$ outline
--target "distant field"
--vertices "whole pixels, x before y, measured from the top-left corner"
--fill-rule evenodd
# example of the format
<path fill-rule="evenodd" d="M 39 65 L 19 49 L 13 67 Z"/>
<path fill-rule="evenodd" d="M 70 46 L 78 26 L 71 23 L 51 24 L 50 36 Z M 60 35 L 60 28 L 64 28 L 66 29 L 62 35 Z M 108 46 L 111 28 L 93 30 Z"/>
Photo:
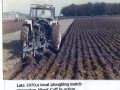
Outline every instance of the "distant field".
<path fill-rule="evenodd" d="M 71 19 L 84 18 L 106 18 L 104 17 L 111 18 L 116 18 L 120 17 L 120 15 L 98 15 L 93 17 L 91 16 L 60 16 L 62 17 L 58 16 L 57 18 L 62 19 Z"/>

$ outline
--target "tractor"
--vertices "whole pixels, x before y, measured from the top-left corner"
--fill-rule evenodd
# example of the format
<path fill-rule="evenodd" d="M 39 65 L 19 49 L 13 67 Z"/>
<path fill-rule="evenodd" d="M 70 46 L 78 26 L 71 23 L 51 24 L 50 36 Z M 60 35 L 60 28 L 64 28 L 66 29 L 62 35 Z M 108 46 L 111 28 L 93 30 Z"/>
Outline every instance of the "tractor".
<path fill-rule="evenodd" d="M 61 39 L 61 35 L 59 31 L 60 24 L 59 26 L 58 20 L 59 19 L 55 18 L 55 7 L 52 6 L 54 5 L 48 5 L 44 4 L 46 5 L 35 4 L 31 4 L 30 7 L 30 11 L 28 19 L 24 21 L 21 32 L 21 37 L 22 53 L 22 59 L 26 58 L 26 55 L 29 53 L 33 55 L 34 57 L 36 54 L 36 52 L 40 52 L 44 53 L 45 51 L 49 49 L 50 45 L 54 50 L 58 51 L 60 47 Z"/>

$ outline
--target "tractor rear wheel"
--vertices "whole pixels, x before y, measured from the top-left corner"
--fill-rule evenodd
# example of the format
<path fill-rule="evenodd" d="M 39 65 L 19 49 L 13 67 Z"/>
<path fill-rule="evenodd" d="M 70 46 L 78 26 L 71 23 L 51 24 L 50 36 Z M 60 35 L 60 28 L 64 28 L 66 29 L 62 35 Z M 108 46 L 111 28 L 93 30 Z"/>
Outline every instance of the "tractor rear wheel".
<path fill-rule="evenodd" d="M 52 28 L 51 43 L 55 50 L 59 50 L 61 39 L 61 35 L 59 31 L 59 29 L 60 25 L 58 23 L 56 26 L 55 24 Z"/>
<path fill-rule="evenodd" d="M 21 44 L 22 48 L 25 48 L 27 45 L 29 33 L 29 27 L 27 26 L 23 26 L 21 32 Z M 26 56 L 26 52 L 22 52 L 22 56 L 23 62 Z"/>
<path fill-rule="evenodd" d="M 21 40 L 22 48 L 24 48 L 25 47 L 27 42 L 28 42 L 29 27 L 27 26 L 23 26 L 22 30 L 21 31 Z"/>

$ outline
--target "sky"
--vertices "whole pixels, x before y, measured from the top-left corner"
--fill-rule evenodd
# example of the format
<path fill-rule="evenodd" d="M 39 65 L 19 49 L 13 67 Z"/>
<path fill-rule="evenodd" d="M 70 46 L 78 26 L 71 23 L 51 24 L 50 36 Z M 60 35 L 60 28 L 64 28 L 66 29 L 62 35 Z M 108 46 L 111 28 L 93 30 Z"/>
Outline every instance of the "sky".
<path fill-rule="evenodd" d="M 12 11 L 19 12 L 27 14 L 29 14 L 30 8 L 30 4 L 42 4 L 40 5 L 46 4 L 53 5 L 55 8 L 56 16 L 60 15 L 60 11 L 62 7 L 67 6 L 71 4 L 82 4 L 90 2 L 94 3 L 97 2 L 102 2 L 113 3 L 117 2 L 116 3 L 120 2 L 120 0 L 3 0 L 3 12 L 11 12 Z"/>

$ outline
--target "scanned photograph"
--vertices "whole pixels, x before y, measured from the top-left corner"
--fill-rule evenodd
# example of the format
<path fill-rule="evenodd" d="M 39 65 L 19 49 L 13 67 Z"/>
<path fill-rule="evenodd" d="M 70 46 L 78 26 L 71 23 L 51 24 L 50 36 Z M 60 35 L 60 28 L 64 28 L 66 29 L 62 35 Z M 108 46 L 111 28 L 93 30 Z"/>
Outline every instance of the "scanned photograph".
<path fill-rule="evenodd" d="M 28 0 L 19 0 L 21 1 L 13 0 L 3 0 L 2 20 L 3 54 L 3 79 L 6 80 L 119 80 L 120 78 L 120 0 L 85 0 L 79 1 L 81 0 L 32 0 L 34 1 Z"/>

